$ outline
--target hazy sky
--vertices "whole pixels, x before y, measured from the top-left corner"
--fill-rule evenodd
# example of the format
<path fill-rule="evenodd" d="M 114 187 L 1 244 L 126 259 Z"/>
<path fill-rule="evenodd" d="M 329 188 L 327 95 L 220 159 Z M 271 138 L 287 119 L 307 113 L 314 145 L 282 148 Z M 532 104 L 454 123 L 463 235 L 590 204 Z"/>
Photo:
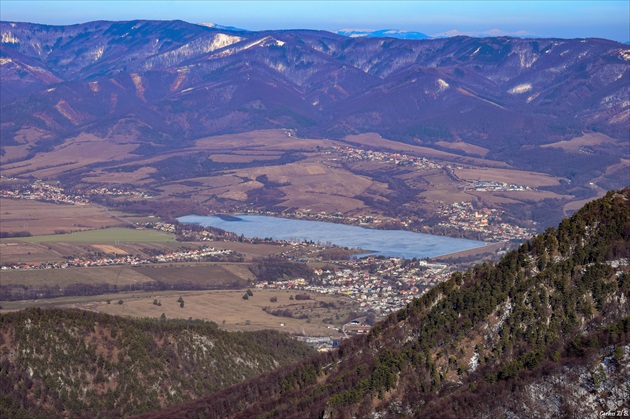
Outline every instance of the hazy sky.
<path fill-rule="evenodd" d="M 81 1 L 58 1 L 0 0 L 0 19 L 6 21 L 19 21 L 50 24 L 72 24 L 96 20 L 179 19 L 193 23 L 214 23 L 251 30 L 276 29 L 323 29 L 332 31 L 342 29 L 398 29 L 418 31 L 430 35 L 452 34 L 485 35 L 509 35 L 572 38 L 601 37 L 624 42 L 630 41 L 630 0 L 564 1 L 412 1 L 360 1 L 295 1 L 291 0 L 275 1 L 202 1 L 173 0 L 167 1 Z"/>

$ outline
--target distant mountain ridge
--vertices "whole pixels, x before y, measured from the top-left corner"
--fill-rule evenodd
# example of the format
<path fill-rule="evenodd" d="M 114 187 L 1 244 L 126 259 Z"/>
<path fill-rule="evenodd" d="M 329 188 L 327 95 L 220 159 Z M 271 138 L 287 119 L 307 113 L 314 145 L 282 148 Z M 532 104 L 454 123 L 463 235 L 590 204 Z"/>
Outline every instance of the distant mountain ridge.
<path fill-rule="evenodd" d="M 247 32 L 249 30 L 245 29 L 232 26 L 228 26 L 212 23 L 197 23 L 200 25 L 216 29 L 231 31 Z"/>
<path fill-rule="evenodd" d="M 500 120 L 510 127 L 522 127 L 530 138 L 557 134 L 557 125 L 573 131 L 593 127 L 622 136 L 628 121 L 628 66 L 630 51 L 613 41 L 460 37 L 419 41 L 376 38 L 349 38 L 321 31 L 277 31 L 241 32 L 191 24 L 181 21 L 133 21 L 129 22 L 94 22 L 66 27 L 0 22 L 3 96 L 2 134 L 9 142 L 24 124 L 41 126 L 56 136 L 94 125 L 112 125 L 117 118 L 129 117 L 131 107 L 138 122 L 172 136 L 192 137 L 242 129 L 287 127 L 332 136 L 373 130 L 402 139 L 457 135 L 478 144 L 493 143 L 499 135 L 489 122 Z M 159 115 L 178 113 L 190 122 L 184 125 Z M 68 112 L 51 111 L 61 100 Z M 31 117 L 32 112 L 46 114 L 43 118 Z M 166 122 L 157 126 L 151 115 Z M 238 128 L 228 121 L 243 120 Z M 34 110 L 25 115 L 22 106 Z"/>
<path fill-rule="evenodd" d="M 431 39 L 431 37 L 421 32 L 404 30 L 391 29 L 373 30 L 351 29 L 343 29 L 334 32 L 343 36 L 354 37 L 379 38 L 384 38 L 411 39 L 418 40 Z"/>
<path fill-rule="evenodd" d="M 352 133 L 376 132 L 392 140 L 425 145 L 461 141 L 488 149 L 488 157 L 531 169 L 546 161 L 559 162 L 555 175 L 572 178 L 576 163 L 562 163 L 582 156 L 567 156 L 557 149 L 537 147 L 578 136 L 585 131 L 598 131 L 623 141 L 629 141 L 630 103 L 630 50 L 625 44 L 599 39 L 539 39 L 458 37 L 422 40 L 359 37 L 352 38 L 324 31 L 301 30 L 243 31 L 172 21 L 137 20 L 126 22 L 93 22 L 65 27 L 1 21 L 0 68 L 1 95 L 0 130 L 4 147 L 20 143 L 24 131 L 39 132 L 33 151 L 48 149 L 66 138 L 84 132 L 107 135 L 123 127 L 145 146 L 138 152 L 149 153 L 178 149 L 199 137 L 264 129 L 287 128 L 304 137 L 341 138 Z M 627 147 L 597 147 L 588 151 L 609 162 L 628 155 Z"/>

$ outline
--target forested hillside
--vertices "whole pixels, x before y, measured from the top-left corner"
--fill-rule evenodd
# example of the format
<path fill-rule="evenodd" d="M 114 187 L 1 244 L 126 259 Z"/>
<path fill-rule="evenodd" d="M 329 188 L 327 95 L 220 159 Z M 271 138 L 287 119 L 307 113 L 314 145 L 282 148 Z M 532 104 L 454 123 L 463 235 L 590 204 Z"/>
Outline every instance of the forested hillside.
<path fill-rule="evenodd" d="M 307 356 L 312 351 L 295 340 L 275 332 L 230 333 L 218 330 L 213 323 L 178 320 L 136 320 L 76 310 L 32 309 L 0 315 L 0 418 L 64 417 L 121 417 L 162 408 L 193 399 Z"/>
<path fill-rule="evenodd" d="M 206 398 L 150 416 L 155 417 L 185 416 L 192 417 L 255 417 L 294 418 L 315 417 L 338 418 L 365 417 L 375 412 L 381 417 L 597 417 L 629 407 L 630 337 L 630 274 L 627 267 L 630 254 L 630 187 L 589 203 L 573 216 L 509 253 L 496 264 L 486 263 L 460 273 L 376 326 L 369 335 L 345 341 L 336 352 L 317 356 L 214 394 Z"/>

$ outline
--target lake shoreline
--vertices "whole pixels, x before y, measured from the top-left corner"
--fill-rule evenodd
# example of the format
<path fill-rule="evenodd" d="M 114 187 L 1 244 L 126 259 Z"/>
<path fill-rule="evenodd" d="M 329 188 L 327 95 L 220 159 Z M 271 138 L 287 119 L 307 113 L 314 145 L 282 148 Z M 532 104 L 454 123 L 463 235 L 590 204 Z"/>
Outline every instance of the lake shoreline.
<path fill-rule="evenodd" d="M 359 226 L 353 226 L 320 221 L 296 220 L 286 218 L 260 215 L 235 214 L 227 216 L 223 214 L 212 216 L 187 215 L 177 219 L 180 223 L 189 224 L 197 224 L 207 227 L 214 227 L 250 238 L 263 238 L 270 237 L 277 240 L 298 241 L 310 241 L 317 243 L 355 249 L 368 249 L 366 255 L 423 259 L 437 257 L 477 248 L 482 248 L 491 244 L 486 242 L 432 235 L 401 230 L 391 230 L 375 229 Z"/>

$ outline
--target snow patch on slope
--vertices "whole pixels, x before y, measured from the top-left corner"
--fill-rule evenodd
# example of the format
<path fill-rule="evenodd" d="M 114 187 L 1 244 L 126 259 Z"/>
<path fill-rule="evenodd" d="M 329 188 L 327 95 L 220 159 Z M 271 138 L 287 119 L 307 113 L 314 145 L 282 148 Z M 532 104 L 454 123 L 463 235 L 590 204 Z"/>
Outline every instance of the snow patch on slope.
<path fill-rule="evenodd" d="M 215 51 L 229 46 L 242 41 L 244 38 L 237 36 L 229 35 L 221 33 L 217 33 L 212 38 L 204 37 L 193 40 L 189 43 L 178 48 L 158 55 L 148 60 L 145 64 L 145 69 L 150 69 L 155 66 L 165 65 L 170 66 L 174 66 L 179 64 L 188 59 Z"/>
<path fill-rule="evenodd" d="M 250 42 L 220 51 L 217 55 L 209 57 L 209 59 L 218 58 L 229 56 L 237 53 L 257 46 L 261 47 L 278 46 L 283 46 L 284 42 L 276 39 L 270 36 L 267 36 L 260 39 L 255 40 Z"/>
<path fill-rule="evenodd" d="M 621 112 L 617 115 L 609 119 L 608 122 L 611 124 L 627 123 L 630 119 L 630 109 L 625 109 L 625 110 Z"/>
<path fill-rule="evenodd" d="M 437 82 L 439 87 L 439 91 L 441 92 L 449 88 L 450 86 L 447 82 L 441 79 L 437 79 Z"/>
<path fill-rule="evenodd" d="M 73 125 L 77 125 L 81 122 L 79 120 L 78 113 L 64 100 L 60 100 L 55 106 L 58 112 L 71 122 Z"/>
<path fill-rule="evenodd" d="M 26 64 L 23 64 L 23 68 L 30 72 L 33 76 L 44 82 L 49 83 L 57 82 L 62 81 L 58 77 L 44 69 L 43 68 L 30 66 Z"/>
<path fill-rule="evenodd" d="M 222 34 L 224 33 L 218 33 L 214 38 L 212 43 L 207 46 L 206 52 L 210 52 L 228 46 L 237 42 L 240 42 L 243 38 L 237 36 Z"/>
<path fill-rule="evenodd" d="M 536 99 L 540 94 L 541 93 L 536 93 L 528 97 L 527 102 L 528 103 L 529 103 Z"/>
<path fill-rule="evenodd" d="M 267 46 L 280 46 L 284 45 L 284 42 L 277 40 L 270 36 L 268 36 L 253 42 L 245 46 L 243 49 L 247 49 L 256 46 L 266 47 Z"/>
<path fill-rule="evenodd" d="M 170 87 L 170 91 L 174 92 L 175 91 L 179 89 L 186 77 L 186 71 L 178 71 L 178 74 L 176 78 L 173 82 Z"/>
<path fill-rule="evenodd" d="M 469 362 L 468 366 L 468 370 L 472 372 L 474 372 L 477 368 L 479 364 L 479 356 L 478 352 L 475 351 L 472 356 Z"/>
<path fill-rule="evenodd" d="M 2 32 L 1 37 L 1 42 L 4 43 L 10 43 L 15 44 L 20 43 L 20 40 L 16 37 L 10 32 Z"/>
<path fill-rule="evenodd" d="M 90 52 L 90 54 L 92 57 L 92 61 L 95 62 L 99 60 L 103 55 L 106 47 L 102 46 L 101 47 Z"/>
<path fill-rule="evenodd" d="M 521 69 L 527 69 L 531 67 L 538 59 L 539 55 L 535 53 L 528 48 L 520 48 L 515 52 L 518 56 L 519 60 L 519 65 Z"/>
<path fill-rule="evenodd" d="M 508 93 L 513 94 L 520 94 L 525 93 L 531 90 L 532 89 L 532 85 L 528 83 L 524 83 L 516 86 L 509 90 Z"/>
<path fill-rule="evenodd" d="M 145 101 L 144 94 L 144 87 L 142 83 L 142 79 L 141 76 L 136 73 L 131 73 L 130 76 L 134 85 L 136 89 L 136 96 L 142 100 Z"/>

